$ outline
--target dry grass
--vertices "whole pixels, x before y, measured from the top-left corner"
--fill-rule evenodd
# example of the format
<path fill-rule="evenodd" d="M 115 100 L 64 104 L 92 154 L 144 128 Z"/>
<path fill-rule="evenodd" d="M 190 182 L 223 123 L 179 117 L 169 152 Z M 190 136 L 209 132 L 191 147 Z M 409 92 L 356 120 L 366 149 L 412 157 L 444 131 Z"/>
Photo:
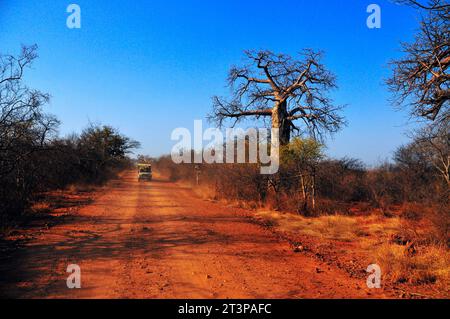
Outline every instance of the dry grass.
<path fill-rule="evenodd" d="M 450 253 L 446 247 L 433 245 L 420 247 L 416 253 L 412 256 L 408 251 L 407 246 L 403 246 L 389 243 L 385 243 L 377 248 L 374 252 L 376 263 L 379 264 L 386 276 L 394 282 L 406 282 L 416 284 L 436 283 L 448 289 L 450 282 Z"/>
<path fill-rule="evenodd" d="M 377 214 L 365 216 L 341 216 L 337 215 L 308 218 L 294 214 L 269 211 L 260 211 L 255 214 L 280 231 L 297 235 L 309 236 L 314 238 L 334 241 L 349 242 L 356 244 L 358 251 L 363 253 L 369 262 L 380 264 L 384 277 L 393 282 L 404 282 L 417 285 L 422 284 L 435 283 L 447 290 L 449 286 L 450 264 L 450 254 L 446 245 L 438 245 L 428 241 L 419 241 L 414 253 L 409 252 L 407 245 L 400 245 L 391 241 L 393 237 L 398 235 L 405 236 L 412 228 L 415 235 L 423 238 L 431 229 L 421 224 L 422 228 L 418 232 L 416 222 L 410 225 L 411 221 L 406 221 L 400 217 L 387 218 Z"/>
<path fill-rule="evenodd" d="M 278 229 L 282 231 L 325 239 L 344 241 L 352 241 L 362 236 L 366 236 L 366 232 L 363 226 L 358 222 L 358 218 L 338 215 L 322 216 L 312 218 L 308 218 L 298 215 L 287 213 L 282 213 L 271 211 L 260 211 L 255 214 L 260 218 L 266 220 L 272 224 L 277 226 Z"/>
<path fill-rule="evenodd" d="M 191 188 L 194 193 L 200 198 L 210 201 L 216 201 L 220 202 L 225 205 L 228 205 L 244 209 L 253 210 L 257 209 L 259 207 L 258 203 L 254 201 L 236 200 L 230 200 L 221 198 L 217 193 L 214 187 L 207 185 L 201 184 L 197 186 L 186 182 L 177 182 L 179 185 Z"/>

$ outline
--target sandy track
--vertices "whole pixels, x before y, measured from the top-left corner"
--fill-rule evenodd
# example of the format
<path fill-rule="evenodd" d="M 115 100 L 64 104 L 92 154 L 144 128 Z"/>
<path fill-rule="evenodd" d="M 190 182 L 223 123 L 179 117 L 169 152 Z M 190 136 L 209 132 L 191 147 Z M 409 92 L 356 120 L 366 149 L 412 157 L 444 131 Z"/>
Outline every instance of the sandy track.
<path fill-rule="evenodd" d="M 365 286 L 365 281 L 351 278 L 342 271 L 321 263 L 314 258 L 292 252 L 287 242 L 282 242 L 266 230 L 250 222 L 236 209 L 197 199 L 187 188 L 162 180 L 137 183 L 135 172 L 128 172 L 119 180 L 111 182 L 106 191 L 92 204 L 82 208 L 64 223 L 46 230 L 11 257 L 9 262 L 1 266 L 1 296 L 20 298 L 362 298 L 374 296 Z M 67 264 L 78 264 L 81 268 L 82 289 L 71 289 L 66 288 Z"/>

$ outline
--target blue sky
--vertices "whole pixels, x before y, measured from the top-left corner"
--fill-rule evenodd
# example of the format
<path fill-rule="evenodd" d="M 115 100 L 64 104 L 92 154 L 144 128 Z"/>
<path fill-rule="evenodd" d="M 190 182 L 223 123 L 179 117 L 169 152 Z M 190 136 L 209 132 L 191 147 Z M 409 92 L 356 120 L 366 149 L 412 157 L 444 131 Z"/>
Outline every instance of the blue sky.
<path fill-rule="evenodd" d="M 325 50 L 325 64 L 337 75 L 339 88 L 331 94 L 337 103 L 348 105 L 343 114 L 349 125 L 327 142 L 329 155 L 337 157 L 349 156 L 359 158 L 370 164 L 389 158 L 397 147 L 408 140 L 405 134 L 412 126 L 405 111 L 396 111 L 389 102 L 389 93 L 382 80 L 391 74 L 386 64 L 392 59 L 401 56 L 399 41 L 411 41 L 418 24 L 419 14 L 413 9 L 382 0 L 310 0 L 283 0 L 279 1 L 249 0 L 206 1 L 201 0 L 168 1 L 70 0 L 10 1 L 0 0 L 0 53 L 18 53 L 21 44 L 38 44 L 40 57 L 26 77 L 27 85 L 50 93 L 53 99 L 46 110 L 58 116 L 62 122 L 60 134 L 80 131 L 89 121 L 112 125 L 143 144 L 139 152 L 155 156 L 169 152 L 174 143 L 169 137 L 175 127 L 193 128 L 193 119 L 204 119 L 211 108 L 211 96 L 228 94 L 225 87 L 228 68 L 242 61 L 242 51 L 248 49 L 267 49 L 282 53 L 294 54 L 304 48 Z M 71 2 L 81 6 L 82 28 L 77 30 L 66 28 L 66 8 Z M 368 29 L 366 8 L 371 3 L 378 3 L 382 10 L 382 29 Z"/>

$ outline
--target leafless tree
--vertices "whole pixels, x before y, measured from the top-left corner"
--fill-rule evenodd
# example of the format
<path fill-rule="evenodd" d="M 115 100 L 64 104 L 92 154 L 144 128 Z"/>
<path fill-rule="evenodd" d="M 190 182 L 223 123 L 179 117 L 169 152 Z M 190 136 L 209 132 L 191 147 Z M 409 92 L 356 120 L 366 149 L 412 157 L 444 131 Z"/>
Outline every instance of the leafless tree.
<path fill-rule="evenodd" d="M 90 125 L 79 135 L 74 134 L 66 138 L 59 138 L 56 133 L 59 122 L 55 117 L 44 112 L 43 106 L 49 101 L 49 95 L 25 86 L 23 79 L 24 72 L 29 68 L 37 57 L 37 46 L 23 47 L 19 56 L 5 55 L 0 55 L 0 228 L 30 209 L 32 203 L 38 195 L 51 189 L 62 188 L 73 183 L 102 183 L 129 164 L 128 154 L 134 149 L 139 147 L 139 143 L 121 134 L 118 130 L 108 126 Z"/>
<path fill-rule="evenodd" d="M 450 82 L 450 77 L 448 73 L 448 68 L 450 64 L 450 6 L 446 0 L 415 1 L 411 0 L 399 0 L 398 3 L 405 3 L 420 9 L 424 14 L 422 18 L 420 27 L 413 44 L 402 43 L 403 50 L 406 55 L 401 59 L 390 62 L 393 69 L 393 76 L 386 82 L 394 94 L 397 105 L 410 106 L 412 116 L 437 122 L 448 121 L 449 116 Z"/>
<path fill-rule="evenodd" d="M 232 67 L 229 73 L 228 84 L 232 91 L 231 99 L 225 99 L 217 96 L 213 97 L 213 111 L 209 118 L 221 125 L 227 119 L 235 120 L 233 126 L 240 120 L 246 117 L 270 119 L 272 128 L 279 129 L 280 146 L 289 143 L 291 132 L 295 131 L 300 134 L 307 133 L 315 137 L 321 138 L 324 133 L 335 132 L 344 124 L 344 119 L 338 114 L 341 107 L 335 106 L 328 94 L 330 90 L 336 88 L 335 77 L 321 62 L 322 53 L 311 50 L 304 50 L 300 55 L 299 59 L 295 59 L 288 55 L 282 54 L 275 54 L 269 51 L 246 51 L 245 55 L 248 62 L 244 65 L 239 67 Z M 296 124 L 297 120 L 303 123 L 302 127 Z"/>
<path fill-rule="evenodd" d="M 24 85 L 22 80 L 25 69 L 31 66 L 32 62 L 37 58 L 37 45 L 28 47 L 22 47 L 21 54 L 17 57 L 10 55 L 0 55 L 0 164 L 0 176 L 7 173 L 15 167 L 18 161 L 23 160 L 37 149 L 41 149 L 48 138 L 58 125 L 58 121 L 52 116 L 42 112 L 42 106 L 47 103 L 49 99 L 49 95 L 36 90 L 30 89 Z"/>
<path fill-rule="evenodd" d="M 416 139 L 414 142 L 416 146 L 424 158 L 438 171 L 450 189 L 450 132 L 448 129 L 448 123 L 442 123 L 438 126 L 428 126 L 418 132 Z"/>

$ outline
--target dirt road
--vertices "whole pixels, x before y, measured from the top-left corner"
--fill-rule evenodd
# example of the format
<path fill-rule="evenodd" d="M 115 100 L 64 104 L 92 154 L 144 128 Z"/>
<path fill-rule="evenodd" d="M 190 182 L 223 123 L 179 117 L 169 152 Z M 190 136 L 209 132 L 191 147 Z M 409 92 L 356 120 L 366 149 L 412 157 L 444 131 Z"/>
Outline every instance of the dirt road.
<path fill-rule="evenodd" d="M 351 278 L 344 272 L 322 263 L 311 257 L 293 252 L 288 243 L 279 240 L 268 231 L 253 223 L 237 209 L 223 206 L 196 198 L 189 189 L 163 180 L 137 183 L 135 172 L 127 172 L 121 179 L 110 183 L 106 190 L 91 204 L 82 208 L 65 222 L 44 231 L 8 258 L 9 262 L 1 266 L 1 296 L 20 298 L 364 298 L 373 296 L 373 291 L 369 292 L 364 281 Z M 66 285 L 66 269 L 69 264 L 78 264 L 81 268 L 81 289 L 68 289 Z"/>

